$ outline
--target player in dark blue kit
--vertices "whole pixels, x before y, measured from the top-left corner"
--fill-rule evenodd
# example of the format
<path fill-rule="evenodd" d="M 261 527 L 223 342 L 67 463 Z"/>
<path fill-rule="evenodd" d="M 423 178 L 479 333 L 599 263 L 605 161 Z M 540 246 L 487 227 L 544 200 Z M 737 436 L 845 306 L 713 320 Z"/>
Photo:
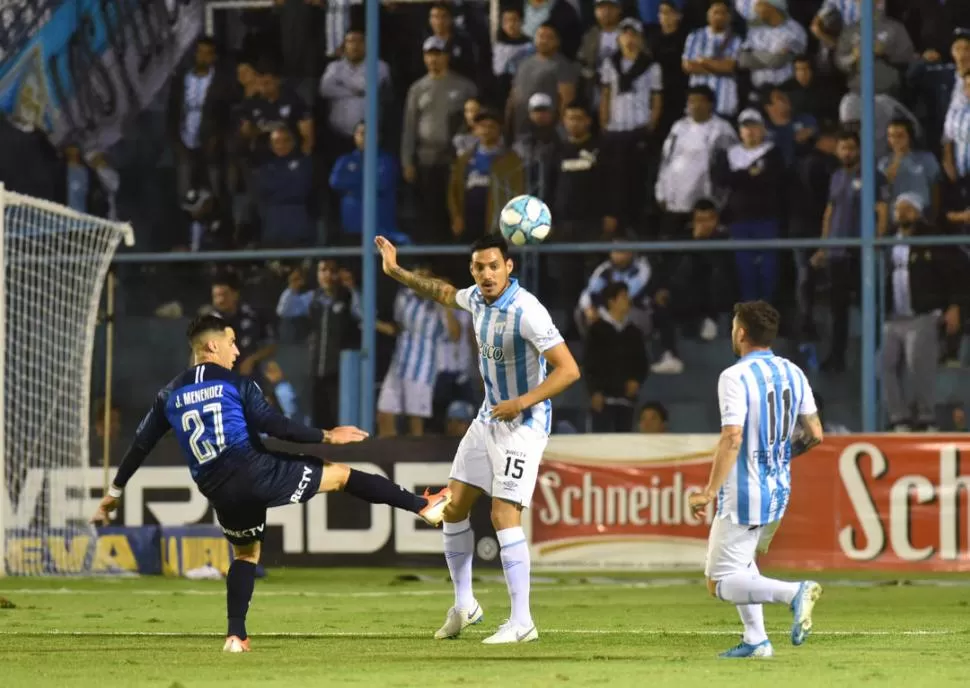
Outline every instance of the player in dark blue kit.
<path fill-rule="evenodd" d="M 139 426 L 134 440 L 124 457 L 108 492 L 91 521 L 107 523 L 119 504 L 124 487 L 159 440 L 173 429 L 199 490 L 211 501 L 226 538 L 233 544 L 234 558 L 226 577 L 228 629 L 224 651 L 247 652 L 250 648 L 244 621 L 253 592 L 267 508 L 305 502 L 317 493 L 341 490 L 371 503 L 386 504 L 412 512 L 436 527 L 452 497 L 448 489 L 419 497 L 385 478 L 308 456 L 267 450 L 259 439 L 259 432 L 288 441 L 311 444 L 345 444 L 364 440 L 368 433 L 349 425 L 328 430 L 313 429 L 291 421 L 270 407 L 256 383 L 231 371 L 239 354 L 233 330 L 217 315 L 198 316 L 190 325 L 187 333 L 196 364 L 178 376 L 159 392 L 152 407 Z"/>

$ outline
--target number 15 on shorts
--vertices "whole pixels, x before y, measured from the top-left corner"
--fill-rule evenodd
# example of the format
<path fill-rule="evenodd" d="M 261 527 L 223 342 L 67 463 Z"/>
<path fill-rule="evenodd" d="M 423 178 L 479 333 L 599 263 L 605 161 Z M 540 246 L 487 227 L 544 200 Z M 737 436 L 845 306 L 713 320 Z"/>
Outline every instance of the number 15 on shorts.
<path fill-rule="evenodd" d="M 517 480 L 523 478 L 525 459 L 520 457 L 516 458 L 510 455 L 506 457 L 505 469 L 504 472 L 505 476 L 510 477 Z"/>

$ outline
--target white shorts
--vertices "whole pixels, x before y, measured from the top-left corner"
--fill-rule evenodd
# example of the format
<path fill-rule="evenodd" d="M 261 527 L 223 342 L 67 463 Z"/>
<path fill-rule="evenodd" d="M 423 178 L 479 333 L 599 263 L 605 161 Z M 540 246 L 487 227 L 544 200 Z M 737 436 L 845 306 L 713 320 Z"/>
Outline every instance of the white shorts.
<path fill-rule="evenodd" d="M 433 385 L 420 381 L 405 380 L 389 371 L 383 380 L 377 403 L 378 412 L 387 414 L 413 416 L 427 419 L 432 417 L 433 399 Z"/>
<path fill-rule="evenodd" d="M 487 423 L 476 419 L 471 424 L 457 450 L 450 475 L 451 479 L 479 488 L 494 498 L 529 507 L 535 489 L 539 467 L 548 438 L 545 434 L 524 425 L 514 425 L 502 422 Z"/>
<path fill-rule="evenodd" d="M 761 526 L 750 526 L 735 524 L 727 518 L 715 518 L 711 526 L 709 537 L 705 571 L 706 578 L 716 581 L 736 572 L 745 570 L 755 561 L 756 555 L 766 553 L 771 541 L 781 522 L 780 520 Z"/>

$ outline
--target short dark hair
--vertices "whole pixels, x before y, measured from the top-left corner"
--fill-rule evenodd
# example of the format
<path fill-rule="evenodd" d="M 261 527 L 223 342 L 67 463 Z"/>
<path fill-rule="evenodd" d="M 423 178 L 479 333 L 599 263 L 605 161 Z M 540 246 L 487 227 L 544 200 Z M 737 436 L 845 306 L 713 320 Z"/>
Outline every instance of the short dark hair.
<path fill-rule="evenodd" d="M 571 110 L 577 110 L 581 111 L 588 117 L 592 117 L 589 107 L 580 99 L 574 100 L 564 107 L 564 112 Z"/>
<path fill-rule="evenodd" d="M 730 0 L 710 0 L 708 7 L 709 8 L 719 4 L 724 5 L 730 10 L 731 8 L 731 4 Z"/>
<path fill-rule="evenodd" d="M 506 6 L 502 7 L 500 15 L 501 17 L 501 14 L 510 13 L 510 12 L 516 14 L 521 18 L 523 17 L 523 12 L 522 8 L 514 6 Z"/>
<path fill-rule="evenodd" d="M 642 417 L 643 413 L 649 410 L 655 411 L 665 425 L 668 421 L 669 415 L 668 411 L 664 405 L 657 401 L 647 401 L 640 410 L 639 416 Z"/>
<path fill-rule="evenodd" d="M 218 46 L 214 37 L 206 35 L 203 35 L 197 39 L 196 43 L 196 47 L 203 45 L 208 45 L 218 52 Z"/>
<path fill-rule="evenodd" d="M 607 306 L 622 293 L 629 293 L 629 287 L 624 281 L 612 281 L 604 289 L 601 294 L 603 301 Z"/>
<path fill-rule="evenodd" d="M 915 137 L 915 132 L 913 124 L 910 120 L 904 117 L 898 117 L 892 119 L 887 126 L 887 130 L 891 127 L 901 127 L 905 129 L 911 141 L 913 141 Z"/>
<path fill-rule="evenodd" d="M 719 212 L 717 204 L 712 200 L 708 198 L 702 198 L 693 205 L 692 212 Z"/>
<path fill-rule="evenodd" d="M 186 333 L 187 338 L 191 344 L 195 344 L 200 337 L 208 333 L 217 332 L 222 332 L 227 328 L 231 326 L 228 321 L 217 315 L 209 313 L 197 316 L 189 323 Z"/>
<path fill-rule="evenodd" d="M 690 86 L 687 90 L 687 95 L 699 95 L 704 97 L 711 103 L 716 102 L 716 95 L 710 86 L 701 84 L 701 85 Z"/>
<path fill-rule="evenodd" d="M 767 302 L 759 300 L 737 303 L 734 308 L 733 315 L 738 321 L 740 326 L 744 328 L 751 344 L 758 347 L 769 347 L 773 344 L 778 332 L 780 316 L 777 310 Z"/>
<path fill-rule="evenodd" d="M 234 272 L 224 271 L 216 275 L 211 282 L 211 287 L 220 286 L 225 286 L 236 292 L 241 291 L 241 282 L 238 276 Z"/>
<path fill-rule="evenodd" d="M 850 140 L 855 142 L 857 146 L 861 146 L 861 140 L 858 132 L 842 128 L 840 131 L 837 138 L 838 141 L 846 141 Z"/>
<path fill-rule="evenodd" d="M 814 69 L 813 59 L 807 54 L 799 54 L 794 58 L 793 63 L 800 63 L 798 62 L 806 63 Z"/>
<path fill-rule="evenodd" d="M 470 247 L 470 255 L 476 252 L 495 248 L 501 252 L 503 259 L 507 260 L 509 256 L 509 249 L 508 244 L 503 235 L 499 233 L 487 234 L 476 240 Z"/>
<path fill-rule="evenodd" d="M 546 28 L 550 29 L 554 31 L 557 37 L 559 37 L 560 33 L 557 26 L 553 22 L 547 21 L 539 25 L 538 29 Z"/>
<path fill-rule="evenodd" d="M 446 2 L 434 2 L 429 9 L 429 16 L 430 12 L 436 9 L 440 9 L 446 11 L 450 16 L 454 17 L 454 10 L 450 3 Z"/>

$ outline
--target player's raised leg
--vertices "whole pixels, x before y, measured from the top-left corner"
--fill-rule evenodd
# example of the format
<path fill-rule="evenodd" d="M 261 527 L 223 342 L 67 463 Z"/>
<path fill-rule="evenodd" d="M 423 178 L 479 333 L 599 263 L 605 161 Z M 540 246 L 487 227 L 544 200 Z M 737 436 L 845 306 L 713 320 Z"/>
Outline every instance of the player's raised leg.
<path fill-rule="evenodd" d="M 343 491 L 365 501 L 376 504 L 384 504 L 416 514 L 431 525 L 436 526 L 442 522 L 446 508 L 452 500 L 452 490 L 447 487 L 433 494 L 426 490 L 423 496 L 409 491 L 383 476 L 353 469 L 343 464 L 333 463 L 325 463 L 317 492 L 328 492 Z"/>
<path fill-rule="evenodd" d="M 454 588 L 454 605 L 448 610 L 444 624 L 434 634 L 435 639 L 454 639 L 468 626 L 480 623 L 484 617 L 483 609 L 474 596 L 472 579 L 475 544 L 475 538 L 470 519 L 470 511 L 481 492 L 479 488 L 453 479 L 449 483 L 452 499 L 445 511 L 443 526 L 444 554 Z"/>

